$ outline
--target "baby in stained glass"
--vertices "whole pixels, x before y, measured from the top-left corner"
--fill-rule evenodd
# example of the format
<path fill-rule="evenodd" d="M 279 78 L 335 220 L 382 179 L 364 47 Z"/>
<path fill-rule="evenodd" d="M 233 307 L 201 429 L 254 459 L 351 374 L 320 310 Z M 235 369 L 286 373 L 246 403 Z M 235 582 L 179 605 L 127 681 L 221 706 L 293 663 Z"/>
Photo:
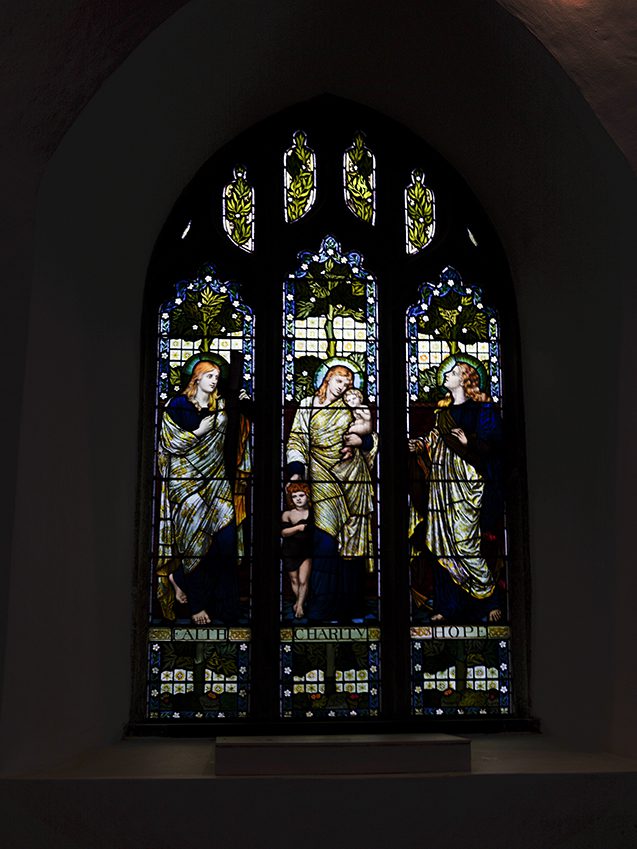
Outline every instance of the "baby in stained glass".
<path fill-rule="evenodd" d="M 343 394 L 343 400 L 352 412 L 354 419 L 346 434 L 355 434 L 362 437 L 372 432 L 371 412 L 368 406 L 364 402 L 364 397 L 362 392 L 355 388 L 351 387 Z M 344 460 L 349 460 L 354 456 L 354 452 L 359 450 L 345 444 L 340 454 Z"/>
<path fill-rule="evenodd" d="M 371 462 L 361 448 L 346 444 L 348 435 L 354 434 L 362 439 L 373 431 L 371 411 L 365 403 L 363 393 L 358 389 L 351 387 L 343 395 L 343 400 L 352 413 L 353 420 L 344 436 L 344 443 L 341 453 L 341 460 L 331 468 L 335 476 L 348 491 L 348 503 L 350 507 L 350 517 L 343 527 L 339 546 L 342 557 L 357 556 L 362 549 L 368 557 L 368 568 L 373 568 L 371 545 L 371 518 L 373 510 L 373 488 L 369 475 Z"/>

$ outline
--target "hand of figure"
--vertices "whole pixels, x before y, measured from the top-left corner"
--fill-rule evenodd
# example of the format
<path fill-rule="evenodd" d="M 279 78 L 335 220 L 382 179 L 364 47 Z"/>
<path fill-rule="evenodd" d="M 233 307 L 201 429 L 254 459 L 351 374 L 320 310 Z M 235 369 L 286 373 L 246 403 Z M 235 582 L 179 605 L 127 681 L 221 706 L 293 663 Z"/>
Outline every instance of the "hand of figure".
<path fill-rule="evenodd" d="M 351 459 L 353 455 L 353 451 L 352 450 L 349 446 L 346 446 L 342 448 L 340 452 L 342 460 L 349 460 Z"/>
<path fill-rule="evenodd" d="M 467 437 L 464 431 L 460 428 L 455 428 L 450 431 L 463 445 L 467 445 L 468 441 Z"/>
<path fill-rule="evenodd" d="M 292 474 L 290 478 L 290 481 L 299 481 L 302 479 L 300 474 L 298 473 L 294 473 L 296 474 Z"/>
<path fill-rule="evenodd" d="M 205 416 L 201 421 L 199 426 L 193 433 L 196 435 L 201 436 L 209 432 L 213 429 L 214 420 L 214 416 Z"/>
<path fill-rule="evenodd" d="M 349 446 L 351 448 L 359 448 L 362 444 L 362 439 L 359 435 L 352 433 L 347 432 L 344 436 L 343 441 L 345 446 Z"/>
<path fill-rule="evenodd" d="M 423 453 L 424 447 L 422 439 L 409 439 L 408 442 L 409 453 Z"/>

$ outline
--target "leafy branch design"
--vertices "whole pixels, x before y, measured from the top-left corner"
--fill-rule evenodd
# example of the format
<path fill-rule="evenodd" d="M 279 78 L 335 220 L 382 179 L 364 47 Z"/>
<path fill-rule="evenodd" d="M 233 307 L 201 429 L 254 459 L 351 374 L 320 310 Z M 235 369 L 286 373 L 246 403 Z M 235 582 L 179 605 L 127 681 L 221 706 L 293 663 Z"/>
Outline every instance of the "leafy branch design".
<path fill-rule="evenodd" d="M 298 220 L 304 216 L 312 206 L 315 190 L 315 153 L 306 145 L 306 137 L 303 132 L 299 131 L 293 135 L 294 145 L 286 153 L 285 158 L 286 180 L 286 217 L 288 221 Z"/>
<path fill-rule="evenodd" d="M 224 228 L 229 237 L 236 245 L 244 250 L 249 251 L 253 250 L 253 229 L 254 191 L 246 179 L 246 169 L 242 166 L 237 166 L 234 170 L 234 180 L 225 187 L 224 194 Z"/>
<path fill-rule="evenodd" d="M 297 282 L 296 297 L 296 319 L 325 316 L 324 328 L 327 342 L 326 359 L 335 358 L 337 351 L 337 340 L 334 330 L 334 318 L 350 316 L 357 322 L 365 321 L 365 283 L 352 275 L 352 271 L 347 264 L 335 262 L 331 256 L 323 263 L 315 261 L 311 262 L 304 278 Z"/>
<path fill-rule="evenodd" d="M 353 213 L 367 223 L 373 223 L 374 215 L 374 157 L 370 150 L 365 146 L 364 134 L 359 133 L 355 136 L 353 146 L 347 149 L 345 153 L 345 193 L 347 205 Z"/>
<path fill-rule="evenodd" d="M 424 172 L 415 169 L 412 173 L 412 182 L 406 187 L 405 194 L 406 222 L 409 253 L 416 253 L 428 245 L 432 240 L 435 229 L 435 212 L 433 191 L 424 184 Z"/>

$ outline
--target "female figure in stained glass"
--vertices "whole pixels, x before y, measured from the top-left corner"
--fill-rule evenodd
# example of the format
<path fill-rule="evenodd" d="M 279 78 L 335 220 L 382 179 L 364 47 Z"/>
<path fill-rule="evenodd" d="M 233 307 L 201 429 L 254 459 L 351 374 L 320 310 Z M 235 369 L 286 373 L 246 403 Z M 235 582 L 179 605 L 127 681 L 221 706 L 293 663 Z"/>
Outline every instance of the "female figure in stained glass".
<path fill-rule="evenodd" d="M 502 615 L 498 588 L 493 574 L 481 549 L 482 536 L 491 532 L 498 524 L 502 509 L 499 481 L 499 454 L 501 439 L 501 418 L 489 396 L 480 387 L 480 363 L 467 356 L 458 355 L 447 358 L 440 367 L 442 383 L 449 394 L 438 403 L 434 427 L 425 438 L 409 440 L 410 451 L 421 454 L 428 481 L 426 528 L 426 547 L 433 557 L 434 584 L 432 622 L 498 622 Z"/>
<path fill-rule="evenodd" d="M 329 368 L 315 394 L 302 400 L 296 413 L 287 444 L 287 472 L 290 480 L 308 480 L 310 487 L 315 520 L 312 574 L 307 612 L 308 618 L 324 621 L 343 621 L 361 616 L 363 612 L 363 589 L 365 565 L 373 556 L 370 522 L 364 523 L 360 535 L 352 535 L 350 522 L 368 508 L 363 504 L 371 494 L 371 470 L 377 450 L 377 436 L 374 432 L 363 436 L 349 431 L 355 416 L 344 400 L 344 394 L 354 383 L 354 371 L 342 363 Z M 364 458 L 355 479 L 347 479 L 342 464 L 355 463 L 353 451 L 360 451 Z"/>
<path fill-rule="evenodd" d="M 194 366 L 185 391 L 170 400 L 164 412 L 161 429 L 158 462 L 162 488 L 160 508 L 160 603 L 165 616 L 173 619 L 171 589 L 180 603 L 188 603 L 194 624 L 207 625 L 214 619 L 229 623 L 237 620 L 239 613 L 237 526 L 234 492 L 224 457 L 228 417 L 224 398 L 219 395 L 220 365 L 211 354 L 209 359 L 201 358 Z M 247 439 L 239 439 L 238 468 L 245 474 L 249 473 L 250 461 Z M 169 583 L 161 578 L 167 575 Z"/>

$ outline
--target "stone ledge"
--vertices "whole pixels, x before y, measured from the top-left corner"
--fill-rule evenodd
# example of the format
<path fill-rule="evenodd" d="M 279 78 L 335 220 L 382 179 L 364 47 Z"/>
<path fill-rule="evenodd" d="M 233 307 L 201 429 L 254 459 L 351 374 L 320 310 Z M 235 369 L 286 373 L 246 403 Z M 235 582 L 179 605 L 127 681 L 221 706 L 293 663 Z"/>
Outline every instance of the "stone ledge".
<path fill-rule="evenodd" d="M 405 734 L 379 735 L 331 735 L 217 737 L 215 759 L 215 772 L 217 776 L 248 775 L 338 775 L 351 774 L 364 775 L 466 772 L 471 771 L 471 741 L 466 738 L 443 734 Z"/>

